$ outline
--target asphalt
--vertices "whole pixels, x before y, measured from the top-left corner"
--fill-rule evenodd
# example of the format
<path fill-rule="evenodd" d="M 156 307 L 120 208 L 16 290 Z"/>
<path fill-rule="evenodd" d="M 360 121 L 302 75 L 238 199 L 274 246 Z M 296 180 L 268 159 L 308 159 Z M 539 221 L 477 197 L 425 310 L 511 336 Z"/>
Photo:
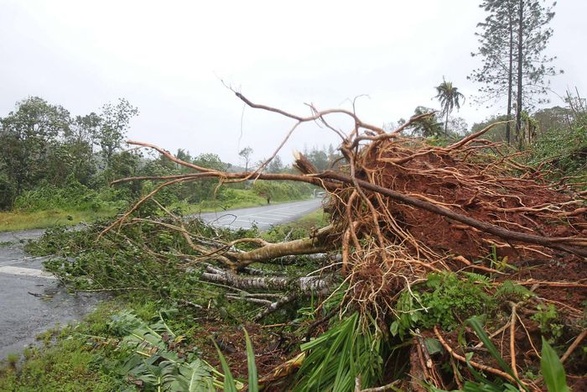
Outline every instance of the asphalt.
<path fill-rule="evenodd" d="M 70 294 L 62 287 L 54 276 L 42 270 L 43 257 L 32 257 L 26 254 L 24 247 L 28 240 L 37 238 L 42 235 L 43 229 L 18 232 L 0 233 L 0 360 L 5 359 L 9 353 L 20 353 L 27 346 L 35 342 L 35 336 L 44 331 L 60 324 L 64 324 L 79 319 L 94 309 L 101 299 L 97 296 L 84 293 Z"/>
<path fill-rule="evenodd" d="M 295 220 L 309 213 L 318 209 L 322 206 L 322 198 L 315 198 L 313 199 L 296 202 L 280 204 L 272 204 L 264 206 L 246 208 L 242 209 L 224 211 L 220 211 L 212 213 L 204 213 L 197 215 L 207 222 L 216 226 L 234 229 L 249 228 L 254 224 L 261 230 L 266 230 L 275 225 L 281 224 Z"/>

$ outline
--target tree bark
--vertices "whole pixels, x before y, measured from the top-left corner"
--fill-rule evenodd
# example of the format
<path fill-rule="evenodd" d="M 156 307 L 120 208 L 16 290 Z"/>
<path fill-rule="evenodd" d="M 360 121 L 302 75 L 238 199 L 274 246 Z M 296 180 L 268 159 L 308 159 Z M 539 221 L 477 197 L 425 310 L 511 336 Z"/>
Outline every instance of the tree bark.
<path fill-rule="evenodd" d="M 510 12 L 508 21 L 509 33 L 509 48 L 508 71 L 508 96 L 507 107 L 506 140 L 508 144 L 511 144 L 511 132 L 512 106 L 513 84 L 513 74 L 514 52 L 514 30 L 513 16 Z"/>
<path fill-rule="evenodd" d="M 524 0 L 519 0 L 518 27 L 518 35 L 517 50 L 518 54 L 517 63 L 517 74 L 518 78 L 517 83 L 517 96 L 516 119 L 516 138 L 518 142 L 520 138 L 521 126 L 522 101 L 523 93 L 522 95 L 523 83 L 523 27 L 524 23 L 523 19 L 524 15 Z"/>

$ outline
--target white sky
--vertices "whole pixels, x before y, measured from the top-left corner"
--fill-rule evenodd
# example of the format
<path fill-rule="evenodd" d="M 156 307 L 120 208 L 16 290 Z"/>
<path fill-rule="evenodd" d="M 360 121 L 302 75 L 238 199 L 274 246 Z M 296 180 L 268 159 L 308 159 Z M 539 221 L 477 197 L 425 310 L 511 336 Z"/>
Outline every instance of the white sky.
<path fill-rule="evenodd" d="M 128 138 L 156 144 L 173 152 L 182 147 L 194 155 L 210 152 L 218 154 L 225 162 L 239 163 L 238 151 L 247 146 L 253 147 L 253 161 L 271 156 L 293 123 L 276 115 L 247 108 L 222 84 L 222 80 L 255 102 L 274 106 L 299 114 L 308 114 L 306 103 L 314 103 L 319 109 L 350 108 L 350 101 L 358 95 L 369 95 L 357 101 L 357 113 L 363 121 L 377 125 L 410 117 L 417 105 L 438 108 L 434 88 L 444 76 L 468 97 L 480 87 L 465 79 L 478 64 L 469 54 L 477 49 L 476 24 L 486 17 L 477 0 L 294 1 L 232 0 L 209 1 L 70 0 L 0 0 L 0 118 L 14 110 L 16 102 L 31 96 L 39 96 L 52 104 L 62 105 L 74 115 L 83 115 L 98 110 L 104 104 L 124 97 L 140 109 L 140 116 L 132 121 Z M 587 32 L 587 0 L 561 0 L 555 9 L 557 14 L 551 25 L 556 30 L 547 53 L 559 56 L 556 65 L 566 73 L 552 79 L 552 90 L 561 97 L 568 88 L 587 94 L 587 57 L 583 45 Z M 298 130 L 279 155 L 288 163 L 292 150 L 340 144 L 333 132 L 308 124 Z M 500 106 L 478 110 L 470 98 L 456 115 L 466 118 L 469 126 L 503 110 Z M 562 101 L 553 93 L 551 105 L 562 105 Z M 348 122 L 332 120 L 347 132 Z"/>

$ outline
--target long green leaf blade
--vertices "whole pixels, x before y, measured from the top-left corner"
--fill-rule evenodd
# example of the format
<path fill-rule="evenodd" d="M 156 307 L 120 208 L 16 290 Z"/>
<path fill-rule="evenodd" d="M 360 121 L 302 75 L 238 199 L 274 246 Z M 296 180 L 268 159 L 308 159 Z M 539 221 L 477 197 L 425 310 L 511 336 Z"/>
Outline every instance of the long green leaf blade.
<path fill-rule="evenodd" d="M 247 359 L 248 371 L 248 384 L 249 392 L 258 392 L 259 388 L 258 387 L 258 377 L 255 359 L 255 356 L 252 344 L 247 330 L 243 328 L 246 344 Z"/>
<path fill-rule="evenodd" d="M 234 379 L 225 358 L 220 349 L 214 340 L 212 340 L 217 350 L 221 364 L 224 374 L 224 382 L 223 386 L 225 392 L 238 392 L 235 383 Z"/>
<path fill-rule="evenodd" d="M 554 350 L 543 336 L 542 338 L 541 363 L 541 369 L 547 388 L 549 392 L 568 392 L 569 390 L 566 381 L 566 374 L 562 363 Z"/>

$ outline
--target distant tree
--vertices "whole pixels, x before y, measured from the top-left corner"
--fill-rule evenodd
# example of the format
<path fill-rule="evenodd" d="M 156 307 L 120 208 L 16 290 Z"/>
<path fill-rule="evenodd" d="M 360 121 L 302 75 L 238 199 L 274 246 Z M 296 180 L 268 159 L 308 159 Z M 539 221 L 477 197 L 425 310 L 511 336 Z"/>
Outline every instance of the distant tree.
<path fill-rule="evenodd" d="M 506 96 L 506 118 L 511 120 L 515 97 L 516 125 L 516 138 L 520 132 L 522 119 L 522 111 L 531 108 L 534 102 L 543 102 L 540 96 L 546 94 L 548 86 L 547 76 L 554 76 L 557 72 L 553 66 L 549 65 L 556 57 L 546 57 L 543 53 L 553 33 L 552 28 L 547 27 L 555 14 L 551 11 L 556 2 L 549 6 L 542 6 L 545 1 L 535 0 L 484 0 L 480 6 L 489 14 L 484 21 L 478 24 L 481 32 L 477 33 L 480 45 L 477 53 L 471 55 L 483 57 L 483 66 L 473 71 L 469 78 L 484 85 L 479 90 L 482 95 L 491 100 L 498 100 Z M 511 132 L 509 122 L 506 126 L 506 140 L 511 144 Z"/>
<path fill-rule="evenodd" d="M 571 109 L 558 106 L 553 106 L 555 107 L 541 109 L 534 113 L 534 117 L 538 123 L 539 131 L 547 131 L 565 129 L 569 128 L 573 122 L 574 118 Z"/>
<path fill-rule="evenodd" d="M 453 117 L 453 118 L 449 120 L 449 128 L 452 133 L 456 136 L 461 136 L 465 135 L 468 131 L 468 125 L 465 119 L 461 117 Z"/>
<path fill-rule="evenodd" d="M 182 198 L 195 203 L 205 200 L 214 199 L 218 186 L 218 180 L 214 179 L 206 179 L 194 182 L 190 182 L 184 185 L 182 189 Z M 193 163 L 199 166 L 214 169 L 220 171 L 225 171 L 228 169 L 229 165 L 223 162 L 217 154 L 209 153 L 205 153 L 199 155 L 193 159 Z"/>
<path fill-rule="evenodd" d="M 17 103 L 17 109 L 1 120 L 0 139 L 0 168 L 8 181 L 14 184 L 15 194 L 19 194 L 24 190 L 32 187 L 50 176 L 52 165 L 50 161 L 55 158 L 55 153 L 59 145 L 70 133 L 71 120 L 69 112 L 60 106 L 51 105 L 39 97 L 32 97 Z"/>
<path fill-rule="evenodd" d="M 105 171 L 106 177 L 109 178 L 117 179 L 136 176 L 141 174 L 140 170 L 142 157 L 141 153 L 134 150 L 129 151 L 122 151 L 112 154 L 110 165 Z M 126 189 L 128 191 L 131 198 L 136 198 L 141 195 L 142 183 L 139 181 L 129 181 L 131 182 L 122 183 L 116 186 Z"/>
<path fill-rule="evenodd" d="M 218 170 L 219 171 L 226 171 L 228 167 L 226 163 L 222 161 L 218 155 L 213 153 L 204 153 L 199 155 L 193 159 L 193 163 L 199 166 Z M 251 151 L 252 153 L 252 148 Z"/>
<path fill-rule="evenodd" d="M 431 137 L 440 136 L 443 132 L 443 125 L 439 121 L 436 115 L 437 111 L 433 109 L 422 106 L 419 106 L 415 109 L 413 117 L 420 116 L 424 114 L 428 114 L 428 116 L 421 118 L 410 126 L 409 129 L 416 136 L 427 137 Z M 401 122 L 404 120 L 400 120 L 400 124 Z"/>
<path fill-rule="evenodd" d="M 255 151 L 250 147 L 246 147 L 240 151 L 239 154 L 244 161 L 245 163 L 245 171 L 249 171 L 249 165 L 252 158 L 252 153 Z"/>
<path fill-rule="evenodd" d="M 129 127 L 131 119 L 139 114 L 138 108 L 134 107 L 125 99 L 119 99 L 118 105 L 106 104 L 103 107 L 99 116 L 98 126 L 95 130 L 94 139 L 95 143 L 100 146 L 100 152 L 107 168 L 111 166 L 114 153 L 120 149 L 123 141 L 126 136 L 126 132 Z"/>
<path fill-rule="evenodd" d="M 305 150 L 303 155 L 313 164 L 315 168 L 319 171 L 327 170 L 329 168 L 330 164 L 329 158 L 327 152 L 323 149 L 314 148 L 311 150 Z"/>
<path fill-rule="evenodd" d="M 177 152 L 176 155 L 177 158 L 183 161 L 188 162 L 192 162 L 192 158 L 193 159 L 188 151 L 180 148 Z M 178 165 L 178 167 L 184 170 L 188 170 L 185 167 Z"/>
<path fill-rule="evenodd" d="M 504 123 L 496 125 L 483 136 L 486 139 L 498 142 L 505 142 L 505 130 L 506 126 Z M 477 132 L 496 122 L 503 122 L 507 121 L 507 115 L 500 115 L 498 116 L 492 116 L 479 123 L 474 123 L 471 129 L 471 133 Z"/>
<path fill-rule="evenodd" d="M 279 173 L 283 172 L 287 169 L 286 168 L 281 159 L 279 155 L 276 155 L 267 166 L 267 172 L 272 173 Z"/>
<path fill-rule="evenodd" d="M 457 87 L 453 86 L 452 82 L 447 82 L 443 77 L 443 82 L 438 86 L 436 86 L 437 94 L 435 98 L 439 100 L 442 109 L 440 114 L 445 117 L 444 124 L 444 134 L 448 136 L 448 131 L 449 115 L 455 108 L 460 109 L 460 102 L 461 98 L 464 102 L 465 96 L 460 92 L 459 92 Z"/>

